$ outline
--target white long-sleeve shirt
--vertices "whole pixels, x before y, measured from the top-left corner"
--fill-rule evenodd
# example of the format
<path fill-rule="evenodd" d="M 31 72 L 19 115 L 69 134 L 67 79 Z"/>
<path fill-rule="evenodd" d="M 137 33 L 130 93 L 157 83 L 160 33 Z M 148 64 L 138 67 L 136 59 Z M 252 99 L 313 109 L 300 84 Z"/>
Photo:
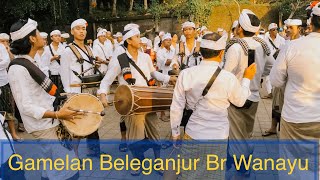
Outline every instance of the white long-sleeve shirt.
<path fill-rule="evenodd" d="M 157 53 L 157 65 L 160 70 L 162 70 L 162 73 L 168 75 L 168 72 L 172 69 L 172 65 L 174 64 L 178 64 L 177 60 L 177 56 L 175 54 L 175 49 L 170 47 L 170 50 L 167 50 L 167 49 L 163 47 L 164 48 L 160 48 Z M 170 65 L 165 65 L 168 59 L 171 59 L 172 61 Z"/>
<path fill-rule="evenodd" d="M 109 64 L 107 74 L 106 74 L 101 82 L 100 87 L 98 94 L 102 93 L 106 94 L 109 92 L 111 84 L 112 84 L 116 77 L 118 77 L 118 80 L 119 84 L 127 84 L 127 83 L 124 79 L 122 74 L 120 65 L 118 60 L 117 57 L 113 56 Z M 152 77 L 156 79 L 165 83 L 169 83 L 170 76 L 157 72 L 152 63 L 152 61 L 149 55 L 140 51 L 138 51 L 138 57 L 136 62 L 135 62 L 144 74 L 148 80 Z M 138 71 L 130 64 L 131 74 L 132 72 L 132 77 L 136 79 L 135 86 L 142 86 L 146 87 L 148 86 L 146 81 Z M 129 58 L 133 59 L 131 55 L 130 55 L 128 51 L 126 51 L 127 54 Z"/>
<path fill-rule="evenodd" d="M 51 56 L 52 55 L 48 54 L 45 50 L 41 56 L 39 53 L 36 53 L 36 54 L 34 58 L 34 59 L 37 63 L 41 71 L 49 77 L 49 73 L 50 61 Z"/>
<path fill-rule="evenodd" d="M 7 69 L 10 63 L 10 58 L 8 53 L 5 47 L 5 46 L 0 43 L 0 86 L 4 86 L 4 85 L 8 84 L 8 78 Z"/>
<path fill-rule="evenodd" d="M 192 139 L 206 139 L 210 140 L 217 139 L 227 139 L 229 134 L 229 124 L 227 116 L 228 116 L 227 108 L 230 106 L 230 102 L 237 106 L 243 106 L 243 105 L 250 94 L 250 80 L 243 78 L 241 85 L 238 80 L 232 73 L 222 70 L 204 98 L 202 97 L 202 93 L 207 84 L 218 67 L 220 63 L 213 61 L 209 61 L 203 60 L 200 65 L 183 70 L 180 74 L 175 87 L 170 112 L 170 118 L 173 137 L 180 135 L 180 125 L 184 108 L 190 109 L 194 110 L 186 127 L 186 132 Z"/>
<path fill-rule="evenodd" d="M 55 98 L 47 93 L 30 75 L 28 71 L 25 67 L 18 65 L 12 65 L 8 72 L 9 81 L 12 93 L 18 108 L 19 109 L 24 126 L 28 133 L 33 133 L 31 132 L 49 129 L 54 127 L 58 125 L 59 121 L 55 120 L 53 124 L 51 118 L 42 118 L 46 111 L 52 111 L 54 110 L 53 106 L 53 102 Z M 29 56 L 25 55 L 20 57 L 25 58 L 33 63 L 38 66 L 35 60 Z"/>
<path fill-rule="evenodd" d="M 54 61 L 50 61 L 53 56 L 50 50 L 49 46 L 50 46 L 54 55 L 62 55 L 65 49 L 65 47 L 60 43 L 57 50 L 54 49 L 52 43 L 50 45 L 45 47 L 44 53 L 47 55 L 43 57 L 47 59 L 42 59 L 47 62 L 48 61 L 50 62 L 49 69 L 51 73 L 51 75 L 59 75 L 60 73 L 60 65 L 56 60 Z"/>
<path fill-rule="evenodd" d="M 282 112 L 282 116 L 287 122 L 297 123 L 320 122 L 320 113 L 319 109 L 320 105 L 320 76 L 319 71 L 320 67 L 320 63 L 319 59 L 320 55 L 320 33 L 312 33 L 305 37 L 290 42 L 284 49 L 280 51 L 279 55 L 270 73 L 270 79 L 273 86 L 278 87 L 285 86 L 284 104 Z"/>
<path fill-rule="evenodd" d="M 79 63 L 77 58 L 74 54 L 71 49 L 67 47 L 61 56 L 61 72 L 60 70 L 61 80 L 63 84 L 64 90 L 64 91 L 68 93 L 81 93 L 81 87 L 70 87 L 70 84 L 77 84 L 82 83 L 81 79 L 74 74 L 73 71 L 78 72 L 76 73 L 81 74 L 82 72 L 81 68 L 81 64 Z M 84 61 L 83 66 L 83 71 L 85 71 L 93 66 L 91 65 L 93 64 L 87 63 L 89 62 Z M 89 61 L 89 57 L 80 49 L 76 47 L 80 53 L 83 59 Z M 94 74 L 94 70 L 92 69 L 85 73 L 84 74 L 85 76 Z"/>
<path fill-rule="evenodd" d="M 265 41 L 268 45 L 271 51 L 271 55 L 273 55 L 277 50 L 271 43 L 270 41 L 272 41 L 275 46 L 279 49 L 281 47 L 285 45 L 285 39 L 278 34 L 277 35 L 275 39 L 273 41 L 271 37 L 270 38 L 270 34 L 268 31 L 265 36 Z"/>
<path fill-rule="evenodd" d="M 106 60 L 110 60 L 112 56 L 113 55 L 109 53 L 113 51 L 108 51 L 105 45 L 100 43 L 101 42 L 97 42 L 97 43 L 93 45 L 93 51 L 96 56 L 106 61 Z M 105 74 L 107 70 L 107 68 L 108 68 L 106 64 L 101 64 L 101 66 L 99 68 L 100 71 Z"/>
<path fill-rule="evenodd" d="M 268 76 L 275 60 L 274 59 L 272 55 L 268 56 L 264 53 L 263 49 L 260 43 L 256 41 L 251 37 L 246 37 L 242 39 L 244 40 L 248 43 L 249 47 L 249 49 L 254 49 L 255 51 L 255 62 L 257 66 L 257 71 L 254 78 L 251 82 L 250 85 L 251 95 L 248 99 L 254 102 L 258 102 L 260 100 L 260 96 L 259 93 L 261 77 Z M 243 77 L 245 69 L 248 67 L 248 56 L 245 55 L 243 50 L 241 46 L 237 43 L 233 45 L 229 48 L 229 49 L 225 55 L 226 57 L 226 61 L 224 67 L 224 69 L 232 73 L 237 77 L 239 81 L 241 81 Z"/>

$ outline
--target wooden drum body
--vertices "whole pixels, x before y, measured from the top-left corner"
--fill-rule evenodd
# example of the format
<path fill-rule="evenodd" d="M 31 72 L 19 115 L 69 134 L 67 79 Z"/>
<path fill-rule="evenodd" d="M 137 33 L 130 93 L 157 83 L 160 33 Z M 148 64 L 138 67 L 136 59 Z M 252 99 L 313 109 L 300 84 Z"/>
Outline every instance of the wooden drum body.
<path fill-rule="evenodd" d="M 102 121 L 102 119 L 101 115 L 92 113 L 86 113 L 79 119 L 71 119 L 70 121 L 64 120 L 61 121 L 63 125 L 68 131 L 72 136 L 76 136 L 83 137 L 91 134 L 96 131 L 99 127 Z M 87 111 L 102 112 L 104 109 L 103 105 L 98 98 L 90 94 L 82 93 L 84 94 L 77 94 L 73 95 L 70 97 L 68 97 L 67 101 L 63 104 L 63 108 L 64 107 L 75 109 L 79 109 Z"/>
<path fill-rule="evenodd" d="M 161 111 L 169 110 L 172 102 L 173 93 L 173 89 L 164 88 L 156 87 L 140 87 L 136 86 L 120 85 L 116 90 L 114 98 L 114 105 L 117 111 L 121 115 L 129 115 L 145 113 Z"/>

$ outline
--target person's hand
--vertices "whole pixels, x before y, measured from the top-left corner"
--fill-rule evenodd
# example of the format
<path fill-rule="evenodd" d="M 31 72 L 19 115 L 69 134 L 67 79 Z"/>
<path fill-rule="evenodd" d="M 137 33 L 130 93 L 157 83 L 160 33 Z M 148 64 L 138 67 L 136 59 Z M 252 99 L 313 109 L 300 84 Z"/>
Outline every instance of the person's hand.
<path fill-rule="evenodd" d="M 244 73 L 244 76 L 243 77 L 248 79 L 251 80 L 253 79 L 256 73 L 256 63 L 251 64 L 248 68 L 247 67 Z"/>
<path fill-rule="evenodd" d="M 59 55 L 55 55 L 51 58 L 51 62 L 57 60 L 61 59 L 60 58 L 60 56 Z"/>
<path fill-rule="evenodd" d="M 171 64 L 172 60 L 171 59 L 167 59 L 166 63 L 164 64 L 167 66 L 169 66 Z"/>
<path fill-rule="evenodd" d="M 54 117 L 62 120 L 72 120 L 81 118 L 84 114 L 83 112 L 79 112 L 68 109 L 68 107 L 62 107 L 59 111 L 55 112 L 56 117 Z"/>
<path fill-rule="evenodd" d="M 170 84 L 175 85 L 177 80 L 177 77 L 175 76 L 170 76 L 170 81 L 169 79 Z"/>
<path fill-rule="evenodd" d="M 107 101 L 106 94 L 102 94 L 104 93 L 100 94 L 100 100 L 105 108 L 107 108 L 109 106 Z"/>
<path fill-rule="evenodd" d="M 174 148 L 179 149 L 181 146 L 181 138 L 179 134 L 178 136 L 174 137 L 172 135 L 173 146 Z"/>

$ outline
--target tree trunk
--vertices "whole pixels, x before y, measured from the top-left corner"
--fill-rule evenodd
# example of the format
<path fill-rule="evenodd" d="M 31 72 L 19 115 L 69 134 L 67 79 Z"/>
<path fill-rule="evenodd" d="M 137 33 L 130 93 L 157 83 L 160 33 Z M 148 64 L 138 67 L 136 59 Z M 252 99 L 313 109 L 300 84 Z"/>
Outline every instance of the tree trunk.
<path fill-rule="evenodd" d="M 148 0 L 144 0 L 144 10 L 147 10 L 148 8 Z"/>
<path fill-rule="evenodd" d="M 131 12 L 133 10 L 133 6 L 134 0 L 130 0 L 130 6 L 129 11 Z"/>
<path fill-rule="evenodd" d="M 113 17 L 117 16 L 117 7 L 116 9 L 117 5 L 117 0 L 113 0 L 112 9 L 112 15 Z"/>

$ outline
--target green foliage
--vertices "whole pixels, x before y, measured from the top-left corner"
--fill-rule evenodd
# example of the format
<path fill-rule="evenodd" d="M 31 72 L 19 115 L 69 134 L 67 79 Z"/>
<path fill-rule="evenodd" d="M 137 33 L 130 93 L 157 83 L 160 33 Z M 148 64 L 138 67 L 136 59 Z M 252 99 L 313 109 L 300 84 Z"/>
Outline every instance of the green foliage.
<path fill-rule="evenodd" d="M 290 17 L 290 15 L 294 17 L 295 18 L 302 18 L 302 19 L 306 17 L 306 9 L 305 11 L 306 6 L 310 3 L 310 0 L 279 0 L 281 1 L 277 1 L 273 6 L 273 7 L 278 9 L 280 13 L 284 14 L 283 15 L 283 19 L 286 19 Z"/>

